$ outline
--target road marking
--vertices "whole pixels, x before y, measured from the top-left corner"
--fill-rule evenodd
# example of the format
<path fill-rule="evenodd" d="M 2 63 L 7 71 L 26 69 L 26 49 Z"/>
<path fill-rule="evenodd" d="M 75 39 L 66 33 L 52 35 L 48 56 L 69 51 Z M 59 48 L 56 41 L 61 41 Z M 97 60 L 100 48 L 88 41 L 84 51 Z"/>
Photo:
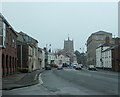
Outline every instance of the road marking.
<path fill-rule="evenodd" d="M 37 75 L 36 73 L 34 80 L 37 80 Z"/>
<path fill-rule="evenodd" d="M 39 76 L 39 85 L 43 84 L 42 78 L 41 77 L 41 73 Z"/>
<path fill-rule="evenodd" d="M 65 69 L 63 70 L 70 71 L 77 71 L 74 69 Z"/>

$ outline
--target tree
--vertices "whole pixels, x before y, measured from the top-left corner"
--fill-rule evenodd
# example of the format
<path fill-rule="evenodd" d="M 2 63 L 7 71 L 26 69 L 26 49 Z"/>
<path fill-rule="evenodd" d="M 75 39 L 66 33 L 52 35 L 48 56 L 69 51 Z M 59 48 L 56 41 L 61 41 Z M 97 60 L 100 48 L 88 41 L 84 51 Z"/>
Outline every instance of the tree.
<path fill-rule="evenodd" d="M 79 59 L 81 59 L 81 55 L 79 51 L 77 50 L 73 53 L 75 54 L 77 58 L 77 62 L 80 64 L 81 64 L 81 60 Z"/>

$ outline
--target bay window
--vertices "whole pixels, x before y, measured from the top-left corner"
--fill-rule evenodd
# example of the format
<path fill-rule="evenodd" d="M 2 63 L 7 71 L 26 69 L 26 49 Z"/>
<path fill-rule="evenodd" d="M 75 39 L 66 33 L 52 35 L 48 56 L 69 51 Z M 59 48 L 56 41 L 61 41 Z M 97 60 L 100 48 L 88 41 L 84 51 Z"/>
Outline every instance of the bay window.
<path fill-rule="evenodd" d="M 6 25 L 2 20 L 2 18 L 0 18 L 0 47 L 6 48 L 5 47 L 5 43 L 6 31 Z"/>

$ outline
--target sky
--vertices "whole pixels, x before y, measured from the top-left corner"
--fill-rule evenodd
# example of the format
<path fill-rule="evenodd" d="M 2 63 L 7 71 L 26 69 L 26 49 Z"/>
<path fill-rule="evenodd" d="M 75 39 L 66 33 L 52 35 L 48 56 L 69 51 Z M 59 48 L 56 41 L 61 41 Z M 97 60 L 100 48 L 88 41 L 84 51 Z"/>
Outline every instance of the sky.
<path fill-rule="evenodd" d="M 47 43 L 49 49 L 49 44 L 51 44 L 51 48 L 54 49 L 58 48 L 59 49 L 63 49 L 64 45 L 64 40 L 68 39 L 68 33 L 70 38 L 70 39 L 74 41 L 74 49 L 77 50 L 86 50 L 86 48 L 85 44 L 88 38 L 91 34 L 101 30 L 104 31 L 109 32 L 116 36 L 117 38 L 118 34 L 118 3 L 116 2 L 2 2 L 2 13 L 7 20 L 14 29 L 18 32 L 22 31 L 23 32 L 31 36 L 37 40 L 38 40 L 39 44 L 37 45 L 42 48 L 46 46 Z"/>

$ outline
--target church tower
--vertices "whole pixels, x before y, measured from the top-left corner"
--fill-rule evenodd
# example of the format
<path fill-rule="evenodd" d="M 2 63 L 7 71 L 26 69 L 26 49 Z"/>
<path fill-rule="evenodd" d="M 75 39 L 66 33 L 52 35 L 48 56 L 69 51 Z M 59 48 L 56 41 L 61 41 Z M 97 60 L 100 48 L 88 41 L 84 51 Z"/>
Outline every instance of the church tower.
<path fill-rule="evenodd" d="M 64 50 L 67 52 L 74 52 L 74 44 L 72 39 L 71 41 L 68 34 L 68 40 L 64 40 Z"/>

